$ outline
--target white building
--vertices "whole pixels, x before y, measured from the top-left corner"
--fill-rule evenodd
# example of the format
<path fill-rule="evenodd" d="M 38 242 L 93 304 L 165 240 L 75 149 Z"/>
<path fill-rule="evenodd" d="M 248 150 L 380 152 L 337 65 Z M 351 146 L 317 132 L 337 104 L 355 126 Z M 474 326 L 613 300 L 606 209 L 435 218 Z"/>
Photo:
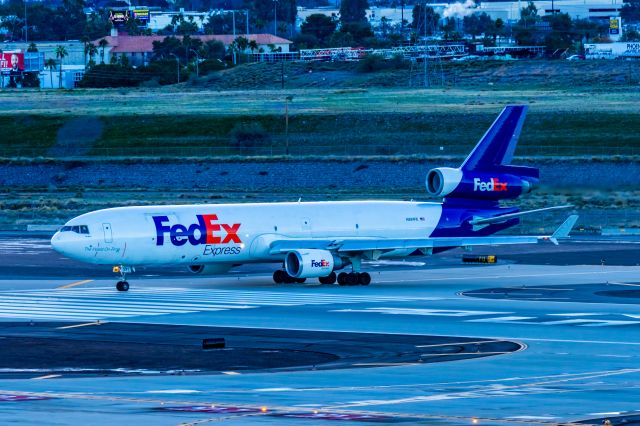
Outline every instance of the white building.
<path fill-rule="evenodd" d="M 633 58 L 640 59 L 640 42 L 615 42 L 613 43 L 607 43 L 585 44 L 585 55 L 587 59 L 606 59 L 629 58 Z"/>

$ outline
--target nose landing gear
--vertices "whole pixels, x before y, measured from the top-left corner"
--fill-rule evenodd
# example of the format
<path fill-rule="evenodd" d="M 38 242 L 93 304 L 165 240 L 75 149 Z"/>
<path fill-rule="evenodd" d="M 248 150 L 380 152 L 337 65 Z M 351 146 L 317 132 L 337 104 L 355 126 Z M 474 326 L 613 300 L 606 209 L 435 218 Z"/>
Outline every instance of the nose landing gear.
<path fill-rule="evenodd" d="M 116 284 L 116 288 L 118 291 L 125 292 L 129 290 L 129 284 L 126 280 L 126 274 L 129 273 L 135 272 L 135 269 L 127 266 L 120 265 L 118 266 L 114 266 L 112 270 L 115 273 L 120 274 L 121 279 Z"/>

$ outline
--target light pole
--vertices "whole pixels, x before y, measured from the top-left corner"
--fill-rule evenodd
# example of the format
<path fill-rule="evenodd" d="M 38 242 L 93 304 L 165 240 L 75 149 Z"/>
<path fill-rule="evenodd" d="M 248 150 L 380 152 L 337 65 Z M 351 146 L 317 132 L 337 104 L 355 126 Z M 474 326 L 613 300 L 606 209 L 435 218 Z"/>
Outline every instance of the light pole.
<path fill-rule="evenodd" d="M 277 36 L 277 8 L 278 0 L 273 0 L 274 4 L 274 36 Z"/>
<path fill-rule="evenodd" d="M 179 57 L 173 53 L 170 53 L 170 55 L 175 57 L 177 62 L 177 81 L 179 84 L 180 80 L 180 64 Z"/>
<path fill-rule="evenodd" d="M 27 12 L 27 3 L 28 2 L 24 1 L 24 5 L 25 9 L 24 8 L 25 24 L 25 43 L 28 47 L 28 31 Z"/>
<path fill-rule="evenodd" d="M 249 10 L 247 9 L 245 10 L 246 14 L 246 36 L 248 40 L 249 38 Z"/>
<path fill-rule="evenodd" d="M 199 77 L 199 56 L 197 52 L 193 49 L 190 49 L 190 51 L 194 53 L 196 56 L 196 77 Z"/>
<path fill-rule="evenodd" d="M 233 30 L 233 38 L 234 44 L 236 39 L 236 34 L 235 15 L 235 10 L 232 10 Z M 235 66 L 237 62 L 236 57 L 236 50 L 234 47 L 233 54 L 233 63 Z"/>
<path fill-rule="evenodd" d="M 290 95 L 285 97 L 285 139 L 286 149 L 285 153 L 288 157 L 289 153 L 289 114 L 288 103 L 293 100 L 293 96 Z"/>

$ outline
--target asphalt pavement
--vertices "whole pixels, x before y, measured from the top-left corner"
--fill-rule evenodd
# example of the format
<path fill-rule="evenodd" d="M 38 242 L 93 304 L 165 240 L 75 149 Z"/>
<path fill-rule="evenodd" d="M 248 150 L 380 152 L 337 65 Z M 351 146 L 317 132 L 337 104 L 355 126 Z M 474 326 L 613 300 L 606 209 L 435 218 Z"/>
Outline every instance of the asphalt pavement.
<path fill-rule="evenodd" d="M 589 241 L 554 246 L 542 243 L 527 253 L 512 254 L 487 249 L 500 257 L 497 265 L 462 265 L 458 252 L 403 262 L 366 264 L 374 282 L 368 287 L 321 286 L 314 283 L 279 285 L 271 283 L 270 265 L 238 269 L 230 276 L 206 277 L 169 271 L 145 271 L 130 277 L 131 291 L 117 292 L 109 272 L 78 268 L 69 261 L 59 261 L 43 239 L 19 237 L 0 238 L 0 255 L 11 263 L 3 268 L 0 286 L 0 424 L 141 424 L 168 425 L 225 422 L 231 424 L 322 424 L 332 420 L 358 424 L 391 423 L 450 425 L 485 424 L 601 424 L 609 418 L 613 425 L 634 424 L 640 413 L 640 315 L 636 303 L 640 268 L 633 263 L 639 247 L 633 242 Z M 202 350 L 200 343 L 205 336 L 224 337 L 232 350 Z M 563 253 L 566 264 L 541 261 L 553 257 L 553 250 Z M 619 265 L 600 259 L 627 259 Z"/>

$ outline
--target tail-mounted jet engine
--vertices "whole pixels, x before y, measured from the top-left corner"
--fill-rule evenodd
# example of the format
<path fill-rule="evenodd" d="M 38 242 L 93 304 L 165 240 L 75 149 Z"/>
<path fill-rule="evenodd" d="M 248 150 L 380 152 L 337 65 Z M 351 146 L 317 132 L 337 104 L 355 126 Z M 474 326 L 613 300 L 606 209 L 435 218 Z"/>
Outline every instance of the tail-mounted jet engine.
<path fill-rule="evenodd" d="M 474 171 L 465 171 L 458 168 L 443 168 L 430 169 L 426 178 L 426 188 L 429 194 L 440 197 L 474 199 L 490 200 L 513 199 L 518 197 L 522 194 L 531 192 L 538 180 L 534 177 L 516 175 L 507 173 Z M 516 170 L 519 167 L 509 167 Z"/>

